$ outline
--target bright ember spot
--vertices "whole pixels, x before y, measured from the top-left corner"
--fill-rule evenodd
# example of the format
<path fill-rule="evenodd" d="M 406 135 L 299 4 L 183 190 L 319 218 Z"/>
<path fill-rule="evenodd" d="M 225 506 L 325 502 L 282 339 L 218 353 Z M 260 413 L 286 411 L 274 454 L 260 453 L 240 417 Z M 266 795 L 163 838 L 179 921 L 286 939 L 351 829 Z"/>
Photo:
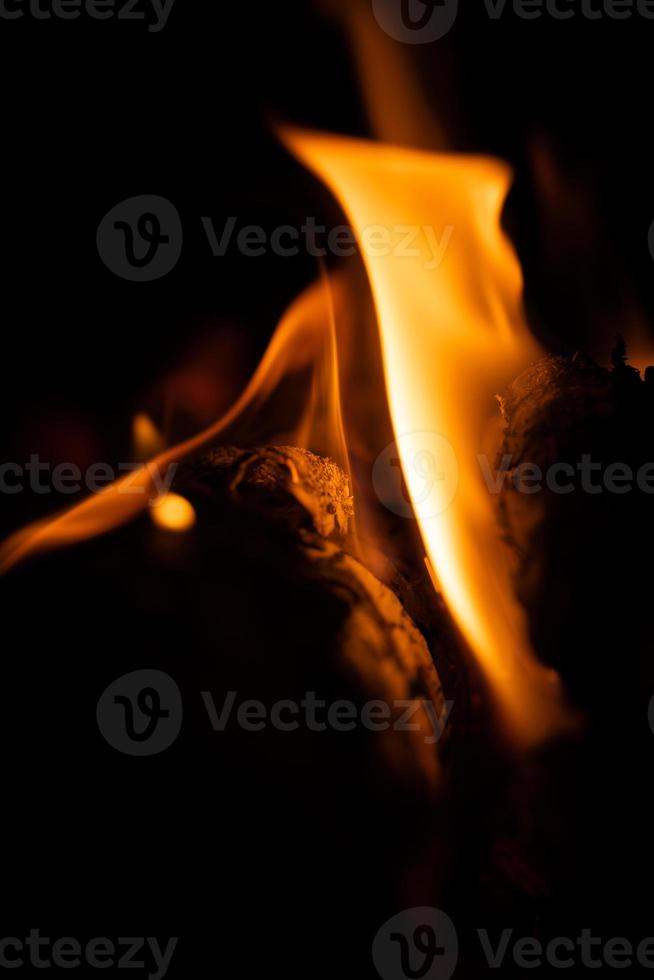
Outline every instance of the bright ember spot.
<path fill-rule="evenodd" d="M 196 524 L 196 515 L 193 507 L 189 501 L 177 494 L 169 493 L 151 506 L 151 515 L 154 522 L 160 527 L 166 530 L 179 533 L 190 530 Z"/>

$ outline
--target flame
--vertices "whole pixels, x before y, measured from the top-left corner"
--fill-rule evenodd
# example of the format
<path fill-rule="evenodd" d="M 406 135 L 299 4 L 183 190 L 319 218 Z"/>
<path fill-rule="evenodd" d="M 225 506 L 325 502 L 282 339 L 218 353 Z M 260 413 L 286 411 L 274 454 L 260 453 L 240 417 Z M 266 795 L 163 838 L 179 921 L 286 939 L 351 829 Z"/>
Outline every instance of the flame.
<path fill-rule="evenodd" d="M 146 413 L 138 413 L 133 419 L 133 440 L 136 457 L 140 460 L 145 461 L 162 452 L 165 444 L 163 436 L 151 418 Z"/>
<path fill-rule="evenodd" d="M 239 445 L 286 443 L 301 445 L 334 459 L 345 469 L 349 469 L 348 454 L 340 418 L 340 392 L 337 365 L 334 302 L 342 308 L 346 300 L 342 282 L 323 276 L 294 302 L 282 319 L 257 370 L 238 401 L 218 422 L 195 437 L 162 452 L 97 494 L 52 518 L 36 522 L 14 533 L 0 545 L 0 574 L 4 574 L 28 557 L 57 548 L 69 546 L 108 532 L 138 517 L 149 506 L 159 505 L 171 470 L 220 439 Z M 134 436 L 150 438 L 156 430 L 148 418 L 135 423 Z M 160 524 L 171 511 L 168 505 L 153 518 Z M 145 446 L 137 440 L 137 455 Z"/>
<path fill-rule="evenodd" d="M 558 721 L 559 689 L 557 676 L 538 664 L 530 648 L 524 615 L 513 595 L 508 557 L 499 538 L 493 498 L 486 487 L 477 456 L 482 450 L 487 426 L 496 409 L 493 397 L 540 354 L 522 317 L 522 272 L 499 221 L 511 179 L 510 168 L 496 159 L 427 153 L 364 141 L 289 130 L 283 135 L 290 150 L 325 182 L 339 200 L 359 240 L 376 307 L 381 337 L 388 397 L 406 482 L 418 517 L 429 560 L 457 622 L 490 683 L 512 731 L 526 742 L 543 737 Z M 382 225 L 389 231 L 413 228 L 412 255 L 364 247 L 370 229 Z M 433 483 L 430 507 L 424 508 L 425 474 L 419 460 L 425 454 L 432 460 L 434 445 L 446 472 Z M 445 241 L 447 228 L 452 231 L 439 265 L 434 268 L 433 241 Z"/>
<path fill-rule="evenodd" d="M 508 557 L 498 535 L 494 501 L 484 483 L 477 456 L 482 451 L 489 419 L 497 414 L 494 397 L 540 353 L 524 322 L 521 303 L 522 279 L 517 259 L 500 226 L 500 215 L 511 180 L 510 168 L 495 159 L 430 153 L 370 142 L 289 130 L 282 135 L 290 149 L 325 182 L 339 200 L 359 240 L 376 313 L 386 391 L 406 485 L 419 522 L 432 580 L 440 589 L 501 706 L 501 717 L 524 743 L 541 738 L 560 722 L 558 677 L 540 666 L 531 652 L 523 613 L 513 595 Z M 371 440 L 359 427 L 343 424 L 353 406 L 343 404 L 342 391 L 348 392 L 347 403 L 380 402 L 370 391 L 369 340 L 353 311 L 362 288 L 349 268 L 347 275 L 323 275 L 291 305 L 279 325 L 261 364 L 240 399 L 222 419 L 196 437 L 162 453 L 104 491 L 55 518 L 21 530 L 0 547 L 0 573 L 29 555 L 96 536 L 132 519 L 152 504 L 155 523 L 176 531 L 192 527 L 195 517 L 189 502 L 172 494 L 162 499 L 161 485 L 170 469 L 219 440 L 244 445 L 294 443 L 331 457 L 349 471 L 351 451 L 369 463 Z M 141 449 L 154 433 L 143 419 L 134 427 Z M 401 236 L 404 248 L 379 248 L 379 229 L 388 243 Z M 382 413 L 364 408 L 378 425 L 377 440 L 383 436 Z"/>
<path fill-rule="evenodd" d="M 497 413 L 494 397 L 540 353 L 524 322 L 521 303 L 522 279 L 518 260 L 501 229 L 500 216 L 512 177 L 508 167 L 496 159 L 424 152 L 371 142 L 292 130 L 282 133 L 288 146 L 336 195 L 357 235 L 375 308 L 386 392 L 400 459 L 407 488 L 422 532 L 431 580 L 442 590 L 460 629 L 489 682 L 512 733 L 526 743 L 546 736 L 561 721 L 558 676 L 540 666 L 530 650 L 524 616 L 513 595 L 508 557 L 499 538 L 493 498 L 484 483 L 477 455 L 483 448 L 489 421 Z M 221 420 L 194 438 L 164 452 L 112 486 L 61 515 L 19 531 L 0 547 L 0 573 L 29 555 L 101 534 L 139 515 L 150 503 L 154 522 L 171 530 L 187 530 L 196 520 L 191 503 L 173 494 L 162 497 L 162 483 L 171 468 L 219 440 L 241 445 L 294 443 L 335 459 L 349 472 L 351 451 L 370 463 L 371 440 L 360 425 L 344 425 L 353 408 L 344 405 L 342 391 L 378 424 L 377 440 L 383 436 L 382 412 L 369 410 L 370 377 L 369 339 L 353 311 L 362 291 L 351 268 L 339 276 L 324 274 L 295 301 L 280 322 L 262 362 L 240 399 Z M 135 435 L 141 451 L 158 435 L 148 418 L 135 422 Z"/>
<path fill-rule="evenodd" d="M 359 0 L 322 0 L 323 7 L 342 28 L 348 40 L 357 70 L 358 80 L 371 130 L 381 142 L 417 146 L 427 149 L 443 149 L 447 142 L 446 130 L 424 97 L 414 58 L 415 53 L 377 28 L 370 4 Z"/>

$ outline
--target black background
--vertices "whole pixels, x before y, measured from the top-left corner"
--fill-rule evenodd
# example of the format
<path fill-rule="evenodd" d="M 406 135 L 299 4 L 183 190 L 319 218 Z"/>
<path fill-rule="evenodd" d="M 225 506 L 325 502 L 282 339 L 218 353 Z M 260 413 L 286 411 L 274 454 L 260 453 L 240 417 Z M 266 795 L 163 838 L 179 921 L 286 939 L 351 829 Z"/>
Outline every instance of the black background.
<path fill-rule="evenodd" d="M 227 330 L 218 404 L 224 408 L 250 373 L 286 304 L 316 275 L 315 259 L 244 258 L 233 247 L 221 261 L 212 257 L 199 218 L 210 214 L 219 229 L 229 215 L 270 228 L 313 214 L 335 220 L 328 197 L 281 149 L 270 132 L 273 118 L 366 136 L 368 126 L 346 40 L 332 18 L 307 3 L 245 7 L 178 0 L 163 32 L 149 34 L 145 22 L 3 20 L 0 35 L 3 93 L 4 198 L 2 219 L 3 321 L 2 424 L 4 457 L 24 462 L 32 451 L 53 462 L 118 461 L 128 452 L 132 413 L 148 404 L 147 393 L 202 339 Z M 651 181 L 650 56 L 652 23 L 634 15 L 630 20 L 521 20 L 508 9 L 499 21 L 490 20 L 481 2 L 463 4 L 454 28 L 440 44 L 411 49 L 433 108 L 444 119 L 454 150 L 501 153 L 516 166 L 519 179 L 506 217 L 526 272 L 532 326 L 553 349 L 584 348 L 600 356 L 636 307 L 646 319 L 652 295 L 647 233 L 654 215 Z M 185 237 L 182 259 L 171 275 L 151 284 L 131 284 L 116 277 L 101 263 L 94 241 L 99 221 L 117 202 L 138 194 L 160 194 L 173 202 L 182 216 Z M 541 136 L 552 146 L 565 182 L 557 204 L 538 202 L 528 148 Z M 10 528 L 56 504 L 24 495 L 5 501 L 1 526 Z"/>
<path fill-rule="evenodd" d="M 229 4 L 177 0 L 165 30 L 153 35 L 142 22 L 0 20 L 0 71 L 2 78 L 2 369 L 0 391 L 0 458 L 24 463 L 32 451 L 53 462 L 117 462 L 130 453 L 130 424 L 135 410 L 157 404 L 152 392 L 179 362 L 221 337 L 211 356 L 222 383 L 216 404 L 224 407 L 250 373 L 288 302 L 317 275 L 313 259 L 212 257 L 199 218 L 205 214 L 273 227 L 315 214 L 334 219 L 334 205 L 270 135 L 273 118 L 364 136 L 369 131 L 346 41 L 332 21 L 307 3 Z M 3 934 L 21 936 L 34 926 L 51 935 L 185 935 L 186 946 L 169 975 L 250 975 L 252 963 L 284 962 L 291 944 L 296 972 L 317 975 L 343 960 L 335 910 L 332 948 L 323 906 L 318 941 L 312 942 L 310 909 L 301 926 L 284 918 L 284 896 L 294 885 L 261 879 L 245 864 L 240 881 L 234 859 L 223 879 L 222 863 L 237 821 L 216 799 L 209 760 L 171 783 L 166 762 L 155 761 L 143 788 L 141 771 L 101 743 L 92 718 L 96 697 L 109 680 L 149 659 L 125 653 L 154 642 L 143 623 L 120 623 L 107 602 L 80 609 L 79 567 L 46 561 L 34 580 L 17 575 L 5 592 L 4 785 Z M 612 337 L 639 309 L 646 323 L 653 298 L 648 232 L 653 216 L 651 125 L 653 21 L 521 20 L 508 11 L 498 23 L 489 20 L 478 0 L 462 0 L 463 9 L 449 38 L 415 54 L 429 100 L 445 115 L 455 150 L 503 154 L 519 174 L 505 217 L 525 268 L 532 325 L 551 350 L 570 351 L 580 346 L 607 360 Z M 186 230 L 182 260 L 168 278 L 136 285 L 117 278 L 102 264 L 95 247 L 96 226 L 115 203 L 138 194 L 159 194 L 176 204 Z M 530 162 L 534 138 L 550 144 L 565 176 L 558 208 L 545 226 Z M 59 501 L 26 493 L 2 499 L 0 526 L 4 532 L 61 505 Z M 248 832 L 259 836 L 260 851 L 276 851 L 274 809 L 281 804 L 271 796 L 257 799 Z M 348 914 L 357 908 L 357 883 L 343 879 Z M 170 907 L 164 886 L 177 881 L 177 901 Z M 246 778 L 230 773 L 231 792 Z M 586 194 L 595 222 L 587 222 Z M 217 840 L 220 854 L 206 856 Z"/>

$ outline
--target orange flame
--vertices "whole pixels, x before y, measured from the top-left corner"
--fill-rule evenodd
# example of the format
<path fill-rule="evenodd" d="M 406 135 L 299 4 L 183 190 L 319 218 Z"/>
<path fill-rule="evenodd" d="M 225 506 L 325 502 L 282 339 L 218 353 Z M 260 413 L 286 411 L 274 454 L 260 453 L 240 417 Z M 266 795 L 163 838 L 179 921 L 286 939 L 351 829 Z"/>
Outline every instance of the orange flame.
<path fill-rule="evenodd" d="M 165 445 L 163 436 L 151 418 L 146 413 L 138 413 L 133 420 L 133 441 L 136 458 L 143 461 L 152 458 L 162 451 Z"/>
<path fill-rule="evenodd" d="M 138 517 L 149 505 L 156 508 L 162 501 L 163 489 L 170 477 L 170 469 L 219 440 L 229 439 L 235 444 L 288 442 L 312 448 L 315 452 L 330 456 L 347 470 L 349 465 L 340 416 L 340 399 L 336 349 L 334 301 L 345 302 L 339 281 L 323 278 L 299 297 L 291 306 L 278 326 L 263 360 L 239 400 L 221 420 L 197 436 L 165 451 L 97 494 L 55 517 L 36 522 L 16 532 L 0 545 L 0 574 L 6 573 L 20 561 L 39 553 L 81 542 L 112 530 Z M 134 426 L 138 453 L 143 451 L 145 437 L 149 438 L 156 432 L 150 420 L 141 420 Z M 171 509 L 166 507 L 159 512 L 160 524 Z"/>
<path fill-rule="evenodd" d="M 523 320 L 521 303 L 522 279 L 517 259 L 500 226 L 501 210 L 510 185 L 510 168 L 495 159 L 433 154 L 306 132 L 286 131 L 286 144 L 334 191 L 359 239 L 376 306 L 383 349 L 387 392 L 405 477 L 414 504 L 428 555 L 459 626 L 489 680 L 512 730 L 526 741 L 543 737 L 556 721 L 560 693 L 556 676 L 539 665 L 531 652 L 523 613 L 513 596 L 508 559 L 498 535 L 493 499 L 485 485 L 477 456 L 482 450 L 485 430 L 495 409 L 494 396 L 540 353 Z M 412 234 L 411 252 L 369 247 L 370 231 L 382 223 L 388 234 L 377 238 L 388 243 L 395 233 Z M 419 460 L 425 456 L 446 471 L 432 480 L 429 507 L 425 507 L 425 471 Z M 434 242 L 447 243 L 438 264 L 434 266 Z"/>
<path fill-rule="evenodd" d="M 382 142 L 415 146 L 430 150 L 443 149 L 447 142 L 445 128 L 424 97 L 414 58 L 415 52 L 396 42 L 383 31 L 378 29 L 374 19 L 371 4 L 357 0 L 322 0 L 322 5 L 342 27 L 349 42 L 358 72 L 358 78 L 371 131 Z"/>

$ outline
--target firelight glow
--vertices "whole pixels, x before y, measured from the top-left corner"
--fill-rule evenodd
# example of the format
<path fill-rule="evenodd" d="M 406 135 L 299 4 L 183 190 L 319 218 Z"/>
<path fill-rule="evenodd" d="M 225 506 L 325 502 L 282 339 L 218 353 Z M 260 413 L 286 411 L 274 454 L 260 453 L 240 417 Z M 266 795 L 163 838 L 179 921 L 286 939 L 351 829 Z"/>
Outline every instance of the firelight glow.
<path fill-rule="evenodd" d="M 557 732 L 567 721 L 558 676 L 540 665 L 531 650 L 524 613 L 514 596 L 508 552 L 501 541 L 494 499 L 485 485 L 477 455 L 488 450 L 489 425 L 499 417 L 495 397 L 540 354 L 523 318 L 521 269 L 501 226 L 501 213 L 511 181 L 510 168 L 497 159 L 403 149 L 390 144 L 291 130 L 281 133 L 287 147 L 333 191 L 358 238 L 368 283 L 361 287 L 355 264 L 342 269 L 344 276 L 327 272 L 294 301 L 280 322 L 258 370 L 232 409 L 206 431 L 159 454 L 154 460 L 69 511 L 16 532 L 0 546 L 0 574 L 32 554 L 82 541 L 131 521 L 159 496 L 153 476 L 219 442 L 235 445 L 298 445 L 334 459 L 347 469 L 350 451 L 372 468 L 374 461 L 364 450 L 370 446 L 354 408 L 365 417 L 369 433 L 387 400 L 404 476 L 420 527 L 432 576 L 487 681 L 498 708 L 497 718 L 517 744 L 529 745 Z M 168 500 L 151 510 L 154 521 L 172 530 L 186 530 L 196 520 L 190 503 Z M 376 308 L 370 324 L 384 363 L 378 370 L 359 315 L 362 298 L 369 305 L 368 286 Z M 287 392 L 297 378 L 305 378 L 303 401 Z M 425 475 L 435 477 L 426 496 Z M 358 516 L 367 510 L 355 496 Z M 451 477 L 453 459 L 457 469 L 456 487 Z M 403 247 L 386 247 L 399 236 Z"/>

